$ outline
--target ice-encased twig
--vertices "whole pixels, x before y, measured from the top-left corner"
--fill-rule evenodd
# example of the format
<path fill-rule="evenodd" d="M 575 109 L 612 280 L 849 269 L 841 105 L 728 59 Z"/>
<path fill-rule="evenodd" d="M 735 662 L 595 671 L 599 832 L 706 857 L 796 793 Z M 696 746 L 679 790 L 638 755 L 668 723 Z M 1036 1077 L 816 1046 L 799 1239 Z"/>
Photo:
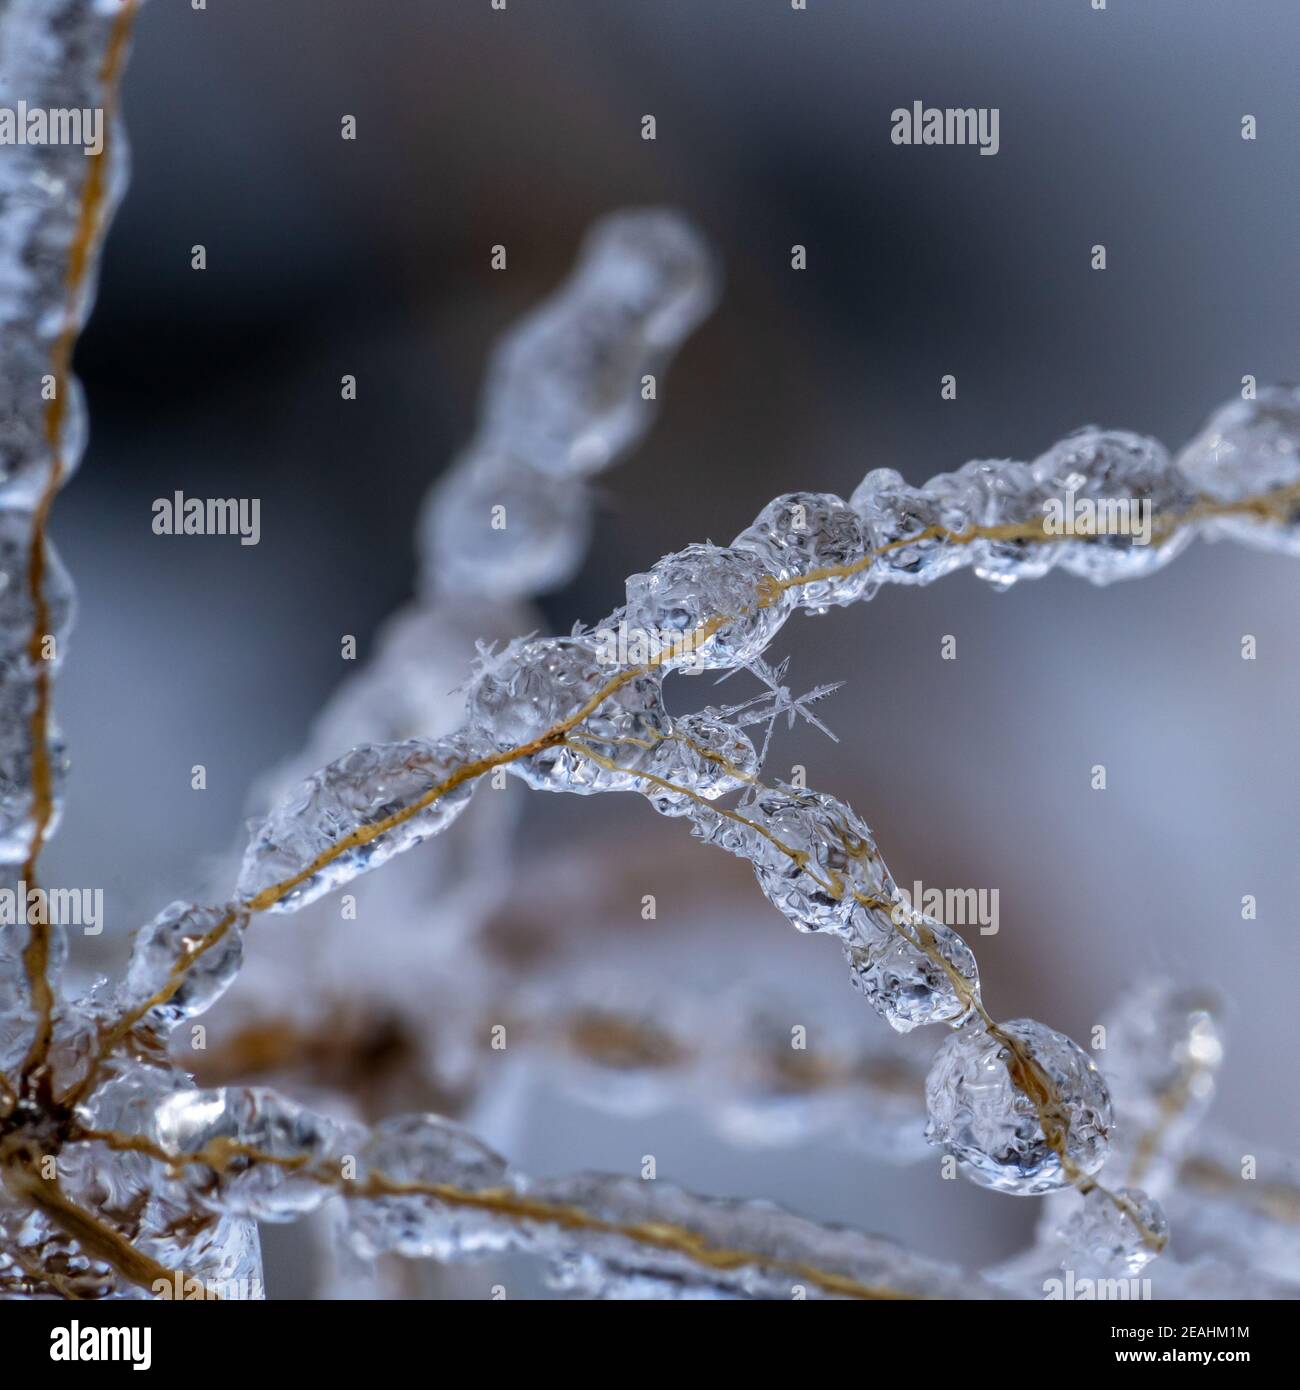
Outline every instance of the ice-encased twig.
<path fill-rule="evenodd" d="M 704 804 L 709 797 L 638 767 L 607 759 L 603 777 L 579 772 L 605 755 L 668 728 L 657 689 L 663 670 L 688 660 L 725 670 L 760 655 L 792 607 L 805 597 L 820 606 L 837 597 L 843 581 L 856 598 L 865 595 L 858 579 L 903 548 L 932 545 L 994 556 L 999 583 L 1016 563 L 1040 574 L 1045 561 L 1030 545 L 1052 546 L 1040 520 L 974 524 L 956 532 L 941 523 L 882 542 L 858 558 L 818 564 L 825 556 L 803 539 L 788 544 L 767 509 L 762 551 L 697 546 L 629 583 L 630 606 L 618 616 L 645 633 L 681 632 L 681 638 L 665 640 L 647 661 L 606 674 L 592 645 L 581 637 L 533 642 L 488 660 L 471 693 L 471 726 L 496 744 L 495 750 L 461 765 L 436 786 L 340 826 L 330 845 L 305 845 L 297 871 L 272 883 L 256 876 L 257 854 L 252 853 L 248 891 L 217 931 L 222 934 L 242 911 L 256 913 L 276 905 L 345 856 L 364 868 L 366 847 L 401 827 L 436 801 L 501 765 L 536 785 L 587 791 L 655 785 Z M 709 808 L 699 826 L 706 837 L 742 833 L 728 848 L 765 856 L 773 847 L 793 869 L 755 861 L 768 895 L 805 931 L 823 922 L 868 951 L 873 949 L 870 915 L 891 887 L 864 826 L 840 803 L 788 790 L 762 815 L 780 825 L 791 816 L 806 841 L 792 846 L 747 818 Z M 1026 1121 L 1019 1107 L 1028 1099 L 1038 1128 L 1015 1143 L 1042 1144 L 1042 1162 L 1055 1164 L 1062 1178 L 1092 1186 L 1091 1173 L 1104 1153 L 1105 1091 L 1090 1079 L 1085 1167 L 1071 1148 L 1071 1116 L 1057 1088 L 1063 1079 L 1076 1086 L 1094 1074 L 1086 1058 L 1066 1040 L 1027 1024 L 1003 1030 L 985 1015 L 980 1021 L 993 1051 L 976 1066 L 1005 1066 L 1014 1083 L 1005 1097 L 1013 1133 Z M 1231 502 L 1195 501 L 1158 517 L 1152 534 L 1168 539 L 1182 525 L 1200 525 L 1227 517 L 1291 518 L 1295 482 L 1276 492 Z M 959 1018 L 980 1010 L 966 973 L 949 958 L 957 949 L 940 924 L 922 923 L 909 968 L 926 970 L 930 994 L 946 980 L 964 1007 Z M 969 1145 L 951 1138 L 968 1162 L 982 1153 L 991 1160 L 985 1174 L 994 1180 L 1005 1163 L 975 1137 Z M 180 983 L 190 957 L 182 955 L 155 1003 Z M 1113 460 L 1100 445 L 1087 456 L 1100 461 L 1108 478 Z M 869 871 L 845 893 L 854 864 Z M 831 534 L 841 547 L 842 532 L 817 525 L 814 535 Z M 1057 1075 L 1048 1075 L 1038 1054 L 1051 1055 Z M 131 1027 L 129 1019 L 108 1035 L 115 1042 Z M 1070 538 L 1066 544 L 1086 547 L 1096 541 Z M 915 582 L 915 564 L 898 571 Z M 652 736 L 648 754 L 664 742 Z M 990 492 L 1005 502 L 1009 489 Z M 820 862 L 825 875 L 807 872 Z M 1004 552 L 1014 542 L 1016 560 Z"/>
<path fill-rule="evenodd" d="M 1000 584 L 1043 573 L 1057 559 L 1101 582 L 1150 569 L 1168 557 L 1191 529 L 1241 529 L 1282 549 L 1293 546 L 1294 481 L 1273 482 L 1295 472 L 1290 397 L 1273 395 L 1219 422 L 1208 455 L 1199 456 L 1207 480 L 1192 491 L 1181 486 L 1195 473 L 1198 456 L 1189 454 L 1185 477 L 1167 476 L 1160 452 L 1131 436 L 1087 436 L 1069 441 L 1044 466 L 978 464 L 931 485 L 933 496 L 902 488 L 896 475 L 870 474 L 851 507 L 820 494 L 778 500 L 732 548 L 694 547 L 629 584 L 629 614 L 659 641 L 653 658 L 591 688 L 592 655 L 580 642 L 537 644 L 505 682 L 493 666 L 496 709 L 474 732 L 501 735 L 499 723 L 532 731 L 541 713 L 573 709 L 532 735 L 458 767 L 438 786 L 378 807 L 370 788 L 343 812 L 354 827 L 311 855 L 297 870 L 223 909 L 184 909 L 211 926 L 197 934 L 162 924 L 140 944 L 170 960 L 163 986 L 116 1018 L 104 1035 L 111 1049 L 141 1020 L 185 1013 L 193 997 L 188 978 L 200 960 L 224 961 L 223 944 L 248 915 L 276 906 L 299 887 L 315 883 L 345 857 L 357 872 L 379 861 L 369 846 L 400 847 L 404 828 L 450 792 L 501 765 L 539 786 L 584 792 L 651 785 L 667 807 L 711 801 L 724 789 L 713 739 L 673 740 L 692 755 L 683 781 L 619 761 L 617 755 L 640 742 L 651 756 L 669 745 L 657 726 L 654 677 L 688 655 L 721 670 L 756 660 L 789 610 L 868 596 L 877 581 L 924 582 L 972 557 L 980 574 Z M 736 850 L 749 832 L 760 884 L 798 926 L 850 935 L 862 909 L 880 911 L 886 874 L 862 824 L 840 803 L 779 788 L 757 792 L 756 805 L 764 821 L 694 818 L 710 833 L 724 820 L 749 828 L 725 847 Z M 1063 1127 L 1054 1064 L 1070 1076 L 1077 1063 L 1056 1038 L 1023 1038 L 1041 1025 L 995 1025 L 984 1015 L 983 1040 L 968 1033 L 962 1046 L 996 1044 L 989 1061 L 1006 1068 L 1020 1094 L 1030 1098 L 1043 1139 L 1071 1140 L 1072 1118 Z M 1024 513 L 1040 503 L 1039 489 L 1074 494 L 1076 477 L 1103 502 L 1113 502 L 1117 475 L 1137 500 L 1159 503 L 1152 551 L 1119 534 L 1062 541 Z M 933 965 L 922 991 L 980 1010 L 966 956 L 940 924 L 894 922 L 902 942 Z M 99 1093 L 104 1059 L 93 1057 L 72 1082 L 68 1100 L 82 1103 Z M 919 1015 L 896 1012 L 896 1021 L 931 1022 L 945 1013 L 923 1000 Z M 814 843 L 790 845 L 769 827 L 791 824 Z M 870 939 L 854 971 L 866 976 L 880 965 Z M 871 549 L 839 559 L 856 528 Z M 1268 473 L 1270 491 L 1251 493 L 1246 473 Z M 844 892 L 856 866 L 867 866 L 866 887 Z M 316 785 L 323 790 L 349 774 L 341 767 Z M 710 732 L 723 746 L 731 737 L 714 718 Z M 357 767 L 386 766 L 383 749 Z M 917 527 L 927 511 L 944 519 Z M 987 1065 L 982 1053 L 962 1061 Z"/>
<path fill-rule="evenodd" d="M 126 158 L 115 110 L 116 88 L 136 7 L 135 0 L 114 6 L 87 0 L 13 0 L 0 19 L 0 101 L 26 111 L 76 111 L 81 119 L 81 143 L 33 143 L 7 148 L 0 170 L 0 505 L 16 513 L 6 524 L 26 532 L 26 546 L 11 536 L 9 582 L 25 587 L 29 618 L 25 650 L 0 669 L 0 705 L 5 743 L 0 750 L 0 850 L 6 861 L 22 862 L 22 880 L 34 888 L 38 858 L 57 821 L 65 756 L 51 711 L 51 678 L 61 651 L 71 605 L 71 584 L 46 539 L 49 515 L 59 489 L 76 468 L 85 442 L 84 403 L 71 369 L 72 348 L 92 302 L 101 237 L 124 187 Z M 22 959 L 36 1025 L 17 1086 L 40 1074 L 49 1048 L 54 995 L 50 979 L 51 933 L 48 923 L 33 920 Z M 16 1103 L 17 1089 L 7 1080 L 0 1090 L 7 1106 Z"/>
<path fill-rule="evenodd" d="M 769 1204 L 700 1198 L 665 1183 L 594 1174 L 530 1181 L 462 1128 L 434 1115 L 399 1116 L 371 1129 L 337 1122 L 254 1087 L 178 1094 L 159 1105 L 137 1135 L 87 1130 L 80 1141 L 161 1162 L 198 1207 L 265 1220 L 291 1222 L 315 1210 L 333 1196 L 346 1199 L 338 1212 L 346 1239 L 363 1258 L 389 1253 L 454 1262 L 520 1249 L 548 1261 L 559 1288 L 609 1297 L 645 1295 L 880 1298 L 992 1296 L 990 1287 L 952 1267 L 908 1252 L 896 1243 L 796 1217 Z"/>

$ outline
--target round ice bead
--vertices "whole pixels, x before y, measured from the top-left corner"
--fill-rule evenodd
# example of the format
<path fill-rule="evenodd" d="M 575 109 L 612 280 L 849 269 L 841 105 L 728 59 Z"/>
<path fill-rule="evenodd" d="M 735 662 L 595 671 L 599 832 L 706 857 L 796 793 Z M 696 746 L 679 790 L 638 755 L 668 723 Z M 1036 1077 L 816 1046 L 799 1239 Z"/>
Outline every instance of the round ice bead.
<path fill-rule="evenodd" d="M 863 520 L 869 547 L 876 555 L 872 567 L 873 579 L 909 584 L 927 584 L 970 562 L 970 548 L 954 543 L 949 533 L 951 521 L 960 520 L 934 496 L 906 484 L 897 470 L 883 468 L 870 471 L 851 495 L 850 506 Z"/>
<path fill-rule="evenodd" d="M 1178 456 L 1177 467 L 1191 488 L 1203 497 L 1216 502 L 1235 502 L 1300 485 L 1300 386 L 1271 386 L 1260 389 L 1254 401 L 1235 400 L 1218 410 Z M 1267 548 L 1300 554 L 1300 503 L 1294 503 L 1283 517 L 1264 519 L 1248 515 L 1222 516 L 1204 524 L 1205 534 L 1212 537 L 1226 537 Z"/>
<path fill-rule="evenodd" d="M 1007 460 L 974 460 L 963 465 L 956 476 L 972 487 L 977 524 L 983 528 L 1016 527 L 1042 532 L 1044 492 L 1035 479 L 1028 464 Z M 1007 588 L 1019 580 L 1037 578 L 1048 572 L 1060 556 L 1057 546 L 1027 537 L 984 537 L 972 542 L 972 561 L 976 575 L 1000 588 Z"/>
<path fill-rule="evenodd" d="M 770 566 L 751 550 L 695 544 L 659 560 L 650 571 L 627 579 L 625 617 L 629 632 L 654 645 L 665 669 L 716 669 L 740 665 L 760 655 L 783 624 L 791 606 L 785 595 L 772 592 Z M 703 625 L 719 619 L 726 619 L 704 635 L 696 635 Z"/>
<path fill-rule="evenodd" d="M 29 568 L 34 519 L 29 511 L 6 508 L 0 510 L 0 662 L 11 668 L 20 664 L 30 670 L 28 647 L 32 637 L 35 615 L 29 580 Z M 54 671 L 60 663 L 73 617 L 74 599 L 72 581 L 52 545 L 45 544 L 42 589 L 45 605 L 45 616 L 40 639 L 53 639 L 39 658 L 41 664 Z"/>
<path fill-rule="evenodd" d="M 36 828 L 33 812 L 33 768 L 32 717 L 38 703 L 34 680 L 22 661 L 9 666 L 0 663 L 0 862 L 22 863 L 30 851 Z M 52 813 L 43 831 L 47 840 L 54 832 L 61 818 L 63 791 L 69 767 L 66 744 L 55 720 L 47 720 L 47 755 L 51 781 Z"/>
<path fill-rule="evenodd" d="M 779 783 L 743 806 L 742 813 L 758 829 L 752 841 L 754 869 L 761 890 L 800 932 L 825 932 L 863 944 L 879 940 L 881 928 L 875 916 L 889 913 L 896 888 L 866 826 L 847 805 L 828 795 Z"/>
<path fill-rule="evenodd" d="M 999 1026 L 1016 1047 L 973 1022 L 944 1041 L 927 1076 L 928 1140 L 958 1157 L 967 1176 L 980 1185 L 1016 1195 L 1036 1195 L 1069 1185 L 1077 1176 L 1094 1174 L 1106 1159 L 1111 1121 L 1111 1102 L 1103 1079 L 1087 1055 L 1072 1040 L 1033 1020 L 1017 1020 Z"/>
<path fill-rule="evenodd" d="M 548 477 L 506 453 L 479 450 L 458 461 L 430 492 L 420 520 L 421 587 L 425 593 L 472 594 L 505 599 L 548 592 L 567 582 L 576 573 L 591 536 L 591 506 L 586 486 L 574 479 Z"/>
<path fill-rule="evenodd" d="M 1082 1276 L 1135 1276 L 1160 1253 L 1168 1238 L 1169 1225 L 1161 1205 L 1139 1188 L 1124 1188 L 1111 1195 L 1097 1187 L 1083 1195 L 1082 1203 L 1061 1227 L 1059 1233 L 1067 1248 L 1064 1264 Z"/>
<path fill-rule="evenodd" d="M 1215 1091 L 1215 1074 L 1223 1058 L 1223 1043 L 1214 1003 L 1202 992 L 1187 991 L 1161 979 L 1133 989 L 1105 1018 L 1107 1080 L 1119 1124 L 1113 1171 L 1122 1172 L 1157 1196 L 1173 1181 L 1181 1150 L 1209 1107 Z"/>
<path fill-rule="evenodd" d="M 182 901 L 173 902 L 136 933 L 118 1002 L 128 1011 L 140 1006 L 173 982 L 175 970 L 189 962 L 179 976 L 179 984 L 167 1000 L 150 1008 L 150 1019 L 170 1027 L 184 1018 L 196 1016 L 209 1009 L 233 982 L 242 964 L 244 919 L 234 907 L 202 907 Z M 213 942 L 199 953 L 198 948 L 211 936 Z M 224 930 L 215 934 L 224 921 Z"/>
<path fill-rule="evenodd" d="M 868 548 L 863 520 L 839 497 L 829 493 L 796 492 L 775 499 L 766 506 L 752 525 L 733 540 L 732 549 L 750 549 L 763 560 L 770 573 L 783 580 L 800 579 L 821 570 L 847 567 L 864 560 Z M 854 573 L 791 585 L 787 591 L 793 606 L 822 611 L 829 605 L 845 606 L 858 601 L 872 582 L 869 564 Z"/>
<path fill-rule="evenodd" d="M 674 720 L 672 736 L 664 739 L 654 751 L 646 770 L 674 786 L 668 788 L 657 782 L 644 781 L 641 788 L 658 813 L 670 816 L 688 815 L 699 797 L 711 801 L 741 787 L 757 773 L 757 753 L 750 738 L 709 709 Z"/>
<path fill-rule="evenodd" d="M 1157 440 L 1123 431 L 1105 431 L 1083 428 L 1052 447 L 1030 465 L 1036 482 L 1042 491 L 1046 526 L 1054 535 L 1078 538 L 1056 541 L 1061 568 L 1099 585 L 1145 575 L 1174 558 L 1192 539 L 1191 527 L 1176 528 L 1163 542 L 1155 543 L 1155 527 L 1185 509 L 1192 500 L 1191 491 L 1172 464 L 1164 447 Z"/>
<path fill-rule="evenodd" d="M 57 388 L 63 393 L 56 449 L 51 449 L 49 433 L 51 403 L 45 399 L 45 376 L 51 371 L 48 346 L 19 335 L 6 336 L 5 351 L 0 356 L 0 508 L 34 508 L 50 481 L 52 461 L 57 457 L 60 467 L 60 484 L 66 484 L 78 465 L 88 436 L 83 391 L 77 379 L 66 375 Z"/>
<path fill-rule="evenodd" d="M 329 1184 L 312 1177 L 308 1169 L 355 1154 L 364 1141 L 355 1128 L 329 1121 L 263 1087 L 228 1088 L 177 1092 L 158 1103 L 152 1121 L 153 1136 L 162 1148 L 177 1156 L 211 1153 L 213 1164 L 190 1162 L 180 1166 L 181 1180 L 197 1201 L 211 1210 L 231 1212 L 273 1222 L 294 1220 L 319 1206 L 331 1193 Z M 298 1160 L 292 1167 L 274 1160 Z"/>
<path fill-rule="evenodd" d="M 903 903 L 895 911 L 898 918 L 894 931 L 876 947 L 846 946 L 852 984 L 897 1032 L 906 1033 L 918 1026 L 940 1022 L 958 1027 L 971 1013 L 971 999 L 979 994 L 979 974 L 974 954 L 960 935 L 945 924 L 908 911 Z M 960 992 L 945 961 L 963 982 Z"/>
<path fill-rule="evenodd" d="M 507 764 L 510 771 L 538 790 L 580 792 L 641 789 L 636 772 L 646 766 L 670 725 L 663 708 L 661 679 L 656 671 L 629 676 L 607 660 L 607 646 L 591 634 L 578 636 L 514 641 L 499 654 L 486 658 L 470 685 L 467 710 L 473 727 L 503 752 L 530 743 L 574 717 L 611 685 L 608 694 L 567 733 L 577 747 L 553 745 Z M 604 767 L 596 758 L 619 764 L 617 768 Z"/>

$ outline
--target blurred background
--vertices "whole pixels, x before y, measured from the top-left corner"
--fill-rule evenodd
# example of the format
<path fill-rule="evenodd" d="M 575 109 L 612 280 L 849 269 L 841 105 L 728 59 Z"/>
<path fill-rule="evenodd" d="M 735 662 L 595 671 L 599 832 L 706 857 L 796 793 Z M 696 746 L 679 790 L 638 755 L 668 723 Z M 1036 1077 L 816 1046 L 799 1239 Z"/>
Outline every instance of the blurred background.
<path fill-rule="evenodd" d="M 705 229 L 725 270 L 722 302 L 672 365 L 651 437 L 604 478 L 595 542 L 579 580 L 543 601 L 555 631 L 620 604 L 623 577 L 692 540 L 729 541 L 773 495 L 801 488 L 849 493 L 869 468 L 892 465 L 914 484 L 974 457 L 1030 458 L 1080 424 L 1132 428 L 1178 447 L 1249 373 L 1263 382 L 1296 377 L 1300 311 L 1297 265 L 1300 11 L 1288 0 L 1011 3 L 789 0 L 514 0 L 500 13 L 485 0 L 209 0 L 154 0 L 142 11 L 124 95 L 135 172 L 105 255 L 99 304 L 77 355 L 93 421 L 89 455 L 56 510 L 54 535 L 80 590 L 80 614 L 57 703 L 75 762 L 64 827 L 48 853 L 51 881 L 106 887 L 106 958 L 170 898 L 194 895 L 238 839 L 253 782 L 304 742 L 310 722 L 343 674 L 341 635 L 357 634 L 363 658 L 379 622 L 411 591 L 417 502 L 471 433 L 484 355 L 498 333 L 563 279 L 590 220 L 621 205 L 671 204 Z M 869 820 L 900 884 L 998 889 L 1000 933 L 975 940 L 993 1013 L 1040 1018 L 1082 1040 L 1126 985 L 1154 972 L 1219 989 L 1229 1008 L 1229 1051 L 1214 1119 L 1258 1144 L 1295 1150 L 1300 780 L 1293 716 L 1300 687 L 1300 578 L 1292 561 L 1235 547 L 1198 545 L 1155 578 L 1099 591 L 1061 574 L 998 595 L 964 572 L 925 590 L 887 588 L 872 604 L 788 624 L 778 643 L 796 687 L 848 682 L 820 711 L 842 742 L 803 727 L 777 741 L 768 769 L 845 797 Z M 527 797 L 506 924 L 524 932 L 569 856 L 619 866 L 590 931 L 593 960 L 611 951 L 668 979 L 743 974 L 803 993 L 810 1025 L 886 1028 L 846 987 L 837 949 L 793 936 L 741 866 L 706 852 L 634 797 Z M 660 1176 L 714 1194 L 765 1196 L 975 1264 L 1023 1244 L 1035 1206 L 937 1180 L 937 1163 L 898 1172 L 829 1147 L 756 1156 L 730 1149 L 687 1114 L 618 1120 L 542 1094 L 493 1136 L 534 1172 L 596 1167 L 632 1173 L 654 1152 Z M 151 502 L 173 493 L 261 498 L 262 542 L 153 536 Z M 1001 152 L 891 145 L 890 111 L 913 103 L 1000 108 Z M 272 1292 L 295 1291 L 295 1258 L 272 1262 Z M 658 894 L 657 921 L 639 920 L 644 892 Z M 341 374 L 357 376 L 358 400 L 340 400 Z M 489 269 L 493 244 L 508 247 L 508 271 Z M 957 400 L 940 401 L 941 375 L 957 376 Z M 1107 765 L 1107 790 L 1090 790 L 1092 764 Z M 790 269 L 791 244 L 807 246 L 807 270 Z M 1241 895 L 1257 896 L 1258 920 L 1241 920 Z M 1108 247 L 1104 274 L 1089 268 L 1094 243 Z M 939 659 L 943 635 L 957 636 L 958 660 Z M 190 790 L 190 766 L 202 762 L 208 790 Z"/>

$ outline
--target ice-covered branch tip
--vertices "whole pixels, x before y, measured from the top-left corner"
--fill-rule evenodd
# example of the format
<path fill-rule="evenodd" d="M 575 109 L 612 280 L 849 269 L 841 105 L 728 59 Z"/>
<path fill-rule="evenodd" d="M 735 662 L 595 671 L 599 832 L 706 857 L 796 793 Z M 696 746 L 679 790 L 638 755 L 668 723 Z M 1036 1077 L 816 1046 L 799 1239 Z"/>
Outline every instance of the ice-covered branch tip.
<path fill-rule="evenodd" d="M 561 288 L 506 333 L 489 360 L 475 437 L 429 494 L 420 520 L 421 592 L 429 598 L 486 594 L 497 599 L 530 596 L 560 586 L 575 574 L 590 535 L 592 503 L 585 479 L 610 466 L 634 447 L 655 418 L 664 373 L 680 345 L 712 308 L 717 296 L 717 272 L 703 238 L 684 218 L 664 208 L 620 211 L 599 220 L 585 238 L 574 272 Z"/>

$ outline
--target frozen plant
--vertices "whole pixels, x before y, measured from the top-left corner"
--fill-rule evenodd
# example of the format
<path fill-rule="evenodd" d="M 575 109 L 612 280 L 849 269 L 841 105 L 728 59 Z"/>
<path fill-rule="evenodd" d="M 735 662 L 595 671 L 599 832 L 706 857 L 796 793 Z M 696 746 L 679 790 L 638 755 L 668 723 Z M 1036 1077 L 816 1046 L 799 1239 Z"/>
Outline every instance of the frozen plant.
<path fill-rule="evenodd" d="M 1130 1020 L 1114 1093 L 1081 1047 L 1034 1019 L 999 1022 L 987 1008 L 974 952 L 947 924 L 908 910 L 863 817 L 828 793 L 761 780 L 764 757 L 744 729 L 758 721 L 806 717 L 825 689 L 795 698 L 764 654 L 790 613 L 870 600 L 886 583 L 924 584 L 964 566 L 1003 589 L 1059 565 L 1098 584 L 1145 574 L 1170 560 L 1198 531 L 1292 553 L 1300 549 L 1300 393 L 1278 387 L 1219 413 L 1175 462 L 1155 442 L 1116 432 L 1081 431 L 1032 463 L 976 461 L 917 490 L 886 469 L 870 472 L 848 502 L 821 492 L 778 497 L 731 545 L 693 544 L 628 580 L 624 606 L 596 629 L 484 647 L 469 682 L 461 727 L 361 741 L 294 786 L 254 828 L 228 900 L 173 903 L 137 932 L 124 977 L 76 995 L 64 985 L 65 937 L 42 913 L 0 935 L 0 1290 L 20 1296 L 147 1296 L 160 1290 L 258 1286 L 258 1223 L 293 1221 L 327 1207 L 337 1240 L 360 1262 L 385 1254 L 456 1262 L 519 1249 L 541 1258 L 557 1288 L 594 1296 L 902 1297 L 1026 1293 L 1023 1269 L 973 1277 L 868 1235 L 819 1225 L 764 1205 L 695 1197 L 664 1185 L 598 1175 L 532 1180 L 447 1117 L 423 1112 L 361 1125 L 259 1086 L 199 1087 L 168 1050 L 169 1035 L 221 999 L 241 971 L 245 936 L 264 913 L 297 913 L 470 815 L 477 785 L 500 768 L 536 790 L 587 795 L 628 790 L 753 867 L 760 890 L 797 931 L 838 939 L 863 998 L 898 1032 L 948 1025 L 925 1082 L 926 1132 L 977 1183 L 1014 1195 L 1049 1195 L 1051 1221 L 1026 1259 L 1103 1272 L 1145 1270 L 1169 1239 L 1158 1190 L 1184 1178 L 1186 1144 L 1218 1045 L 1204 1009 L 1161 998 L 1158 1027 Z M 574 298 L 509 340 L 491 370 L 480 438 L 428 511 L 427 590 L 497 566 L 493 597 L 520 598 L 566 574 L 581 546 L 545 509 L 563 486 L 612 461 L 648 424 L 630 391 L 644 362 L 665 359 L 711 298 L 693 234 L 665 214 L 609 222 L 587 251 Z M 70 349 L 88 308 L 96 251 L 121 180 L 122 136 L 115 126 L 102 154 L 77 166 L 46 150 L 0 166 L 0 315 L 5 319 L 3 470 L 6 717 L 0 847 L 6 889 L 37 886 L 41 850 L 57 821 L 64 759 L 49 700 L 71 608 L 71 587 L 45 536 L 51 505 L 82 444 Z M 0 19 L 0 91 L 111 110 L 134 3 L 17 0 Z M 768 687 L 761 699 L 673 718 L 662 703 L 663 676 L 687 665 L 727 674 L 747 668 Z M 455 523 L 460 488 L 481 501 L 483 480 L 519 493 L 539 519 L 489 560 L 485 537 Z M 1149 505 L 1147 533 L 1064 533 L 1046 524 L 1061 495 Z M 593 634 L 618 627 L 655 636 L 646 658 L 610 666 Z M 1115 1139 L 1115 1105 L 1146 1121 L 1136 1147 Z M 1229 1255 L 1184 1277 L 1183 1292 L 1226 1278 Z M 1120 1158 L 1119 1186 L 1103 1186 L 1097 1174 Z M 581 365 L 593 342 L 604 345 L 598 373 Z"/>

